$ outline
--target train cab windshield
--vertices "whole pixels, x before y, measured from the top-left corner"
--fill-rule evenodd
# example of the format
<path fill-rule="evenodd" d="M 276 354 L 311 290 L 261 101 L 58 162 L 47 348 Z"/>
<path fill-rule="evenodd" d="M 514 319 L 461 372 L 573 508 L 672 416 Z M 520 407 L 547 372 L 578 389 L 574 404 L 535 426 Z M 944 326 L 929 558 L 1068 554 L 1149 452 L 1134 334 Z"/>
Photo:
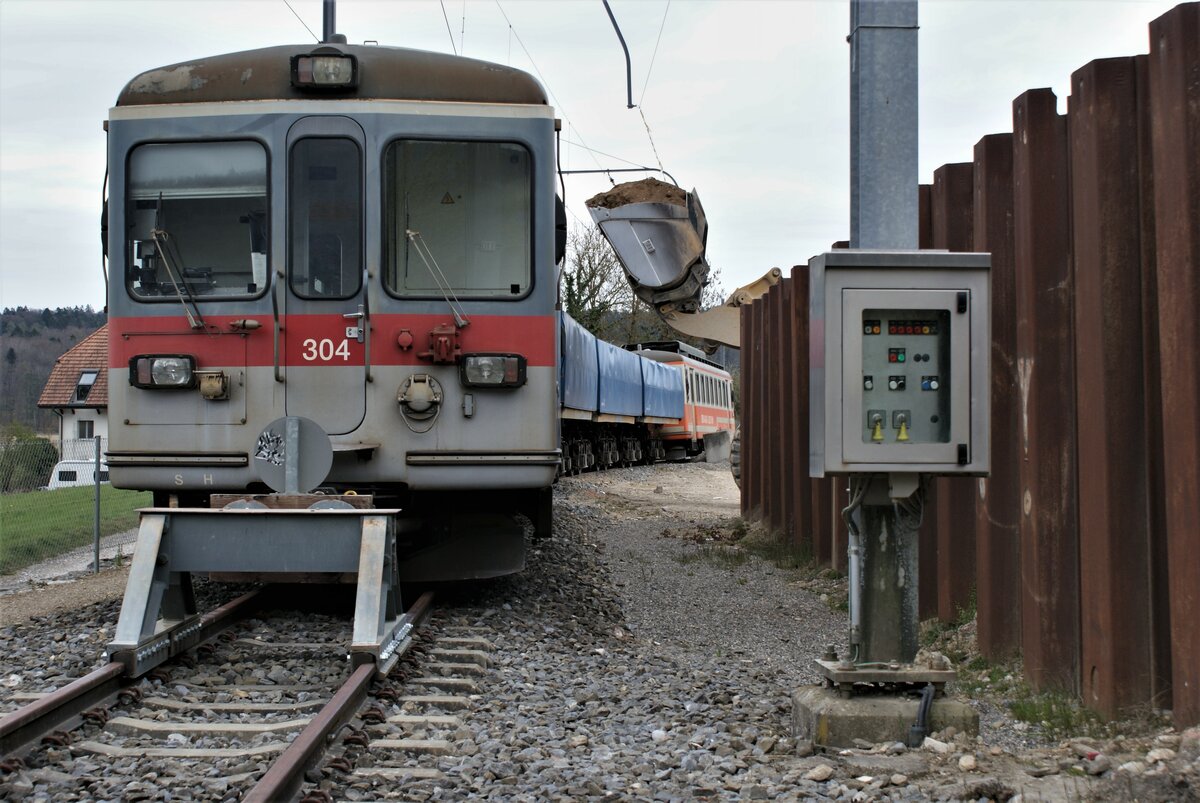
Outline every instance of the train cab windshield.
<path fill-rule="evenodd" d="M 138 145 L 129 156 L 127 184 L 127 285 L 134 296 L 145 300 L 197 297 L 257 296 L 266 288 L 267 276 L 267 153 L 261 144 L 248 141 L 161 143 Z"/>
<path fill-rule="evenodd" d="M 514 143 L 402 140 L 389 144 L 385 157 L 386 287 L 394 295 L 413 297 L 441 296 L 444 288 L 457 297 L 520 298 L 529 290 L 531 279 L 531 162 L 528 150 Z"/>

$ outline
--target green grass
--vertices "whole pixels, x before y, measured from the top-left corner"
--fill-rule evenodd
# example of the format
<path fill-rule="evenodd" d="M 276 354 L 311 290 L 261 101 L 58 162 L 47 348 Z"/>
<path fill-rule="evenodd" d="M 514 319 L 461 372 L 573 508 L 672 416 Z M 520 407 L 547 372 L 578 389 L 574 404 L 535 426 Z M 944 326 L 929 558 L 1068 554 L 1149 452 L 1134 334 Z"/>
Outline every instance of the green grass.
<path fill-rule="evenodd" d="M 1106 724 L 1098 714 L 1081 705 L 1074 696 L 1059 692 L 1033 692 L 1023 685 L 1017 691 L 1018 696 L 1008 704 L 1014 717 L 1041 726 L 1044 732 L 1053 739 L 1059 739 L 1082 736 L 1093 737 L 1102 737 L 1111 735 Z"/>
<path fill-rule="evenodd" d="M 94 529 L 94 488 L 88 486 L 3 495 L 0 499 L 0 574 L 8 574 L 39 561 L 91 543 Z M 151 493 L 117 490 L 106 484 L 101 486 L 101 536 L 135 528 L 138 518 L 136 509 L 152 505 Z"/>
<path fill-rule="evenodd" d="M 703 561 L 728 569 L 732 569 L 745 564 L 750 558 L 749 554 L 735 546 L 727 546 L 719 544 L 701 544 L 696 550 L 683 552 L 676 555 L 675 560 L 684 566 Z"/>

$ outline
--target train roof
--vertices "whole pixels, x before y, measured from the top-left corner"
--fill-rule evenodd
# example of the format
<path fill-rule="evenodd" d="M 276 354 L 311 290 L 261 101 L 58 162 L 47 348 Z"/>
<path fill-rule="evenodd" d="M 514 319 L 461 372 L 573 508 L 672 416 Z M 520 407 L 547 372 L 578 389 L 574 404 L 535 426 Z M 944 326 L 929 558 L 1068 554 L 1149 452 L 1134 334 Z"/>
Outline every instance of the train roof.
<path fill-rule="evenodd" d="M 383 46 L 336 44 L 278 46 L 218 55 L 157 68 L 137 75 L 120 92 L 116 105 L 121 106 L 229 101 L 319 99 L 343 100 L 347 99 L 402 100 L 547 105 L 546 92 L 534 77 L 521 70 L 475 59 L 432 52 Z M 293 55 L 323 54 L 352 54 L 358 61 L 358 87 L 343 91 L 304 91 L 292 85 L 291 62 Z"/>
<path fill-rule="evenodd" d="M 678 360 L 682 357 L 723 370 L 724 366 L 708 358 L 701 350 L 680 341 L 654 341 L 625 345 L 626 350 L 634 351 L 650 359 L 661 362 L 673 362 Z"/>

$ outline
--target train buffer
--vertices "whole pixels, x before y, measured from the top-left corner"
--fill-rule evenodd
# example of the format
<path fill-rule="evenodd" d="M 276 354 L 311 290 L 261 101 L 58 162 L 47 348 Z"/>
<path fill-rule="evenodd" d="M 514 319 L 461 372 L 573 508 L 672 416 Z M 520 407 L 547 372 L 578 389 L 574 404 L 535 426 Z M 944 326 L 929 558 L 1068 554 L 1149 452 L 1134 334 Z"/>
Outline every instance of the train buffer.
<path fill-rule="evenodd" d="M 191 580 L 193 573 L 232 574 L 295 581 L 343 575 L 358 575 L 350 659 L 355 666 L 372 661 L 383 675 L 391 669 L 412 626 L 401 608 L 395 522 L 399 509 L 373 508 L 371 495 L 319 495 L 294 491 L 276 494 L 213 496 L 210 508 L 143 508 L 136 545 L 114 639 L 107 647 L 110 659 L 124 664 L 129 675 L 138 677 L 169 658 L 197 645 L 203 633 L 203 618 L 197 608 Z M 281 419 L 270 426 L 292 431 L 298 442 L 301 419 Z M 286 472 L 289 484 L 296 485 L 297 471 Z M 328 463 L 314 483 L 319 484 L 328 469 Z"/>

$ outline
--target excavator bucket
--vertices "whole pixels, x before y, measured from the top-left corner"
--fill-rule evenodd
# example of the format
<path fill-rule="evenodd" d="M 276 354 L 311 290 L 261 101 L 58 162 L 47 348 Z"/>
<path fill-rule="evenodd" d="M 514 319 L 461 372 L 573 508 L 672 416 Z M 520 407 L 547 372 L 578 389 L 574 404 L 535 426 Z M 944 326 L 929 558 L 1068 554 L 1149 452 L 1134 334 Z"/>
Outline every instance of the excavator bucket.
<path fill-rule="evenodd" d="M 759 298 L 782 279 L 781 269 L 773 268 L 758 279 L 733 291 L 723 305 L 701 311 L 701 292 L 708 280 L 710 268 L 705 258 L 707 223 L 700 201 L 694 190 L 686 193 L 677 186 L 649 178 L 617 185 L 585 202 L 592 217 L 614 250 L 636 295 L 651 306 L 669 326 L 684 335 L 701 339 L 706 352 L 713 353 L 720 344 L 740 348 L 740 307 Z"/>
<path fill-rule="evenodd" d="M 593 219 L 613 248 L 637 296 L 660 311 L 696 312 L 699 308 L 701 292 L 708 279 L 709 266 L 705 258 L 707 224 L 702 206 L 694 190 L 686 193 L 679 187 L 651 178 L 621 184 L 588 200 L 586 204 Z"/>

